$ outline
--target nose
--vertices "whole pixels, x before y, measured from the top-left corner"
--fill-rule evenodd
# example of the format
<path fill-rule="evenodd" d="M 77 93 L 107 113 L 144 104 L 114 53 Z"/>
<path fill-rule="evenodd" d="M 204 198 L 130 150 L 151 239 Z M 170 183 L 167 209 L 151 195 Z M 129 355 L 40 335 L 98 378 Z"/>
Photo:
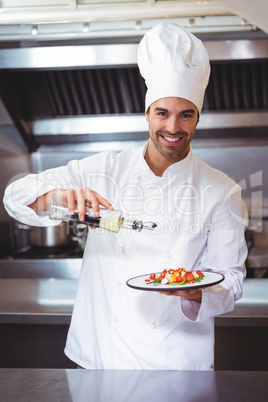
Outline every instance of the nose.
<path fill-rule="evenodd" d="M 166 129 L 172 134 L 176 134 L 176 133 L 180 132 L 181 128 L 179 122 L 179 121 L 176 116 L 170 116 L 167 121 Z"/>

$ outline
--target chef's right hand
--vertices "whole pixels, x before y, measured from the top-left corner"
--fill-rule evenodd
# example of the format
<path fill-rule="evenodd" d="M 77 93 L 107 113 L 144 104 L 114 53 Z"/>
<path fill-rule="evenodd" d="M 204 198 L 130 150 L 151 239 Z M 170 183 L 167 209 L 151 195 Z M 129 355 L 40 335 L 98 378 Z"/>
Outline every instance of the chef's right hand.
<path fill-rule="evenodd" d="M 85 208 L 86 204 L 90 204 L 91 207 L 95 216 L 98 217 L 99 215 L 99 207 L 100 205 L 108 209 L 113 209 L 112 205 L 104 198 L 94 191 L 89 189 L 87 186 L 81 189 L 76 189 L 62 190 L 57 196 L 61 198 L 67 202 L 68 208 L 71 214 L 74 214 L 75 204 L 77 204 L 76 208 L 78 213 L 79 220 L 83 221 L 85 217 Z"/>
<path fill-rule="evenodd" d="M 79 219 L 83 222 L 85 215 L 85 205 L 89 203 L 93 210 L 95 216 L 98 217 L 99 215 L 99 207 L 100 205 L 108 209 L 113 209 L 112 205 L 104 198 L 94 191 L 86 187 L 80 189 L 68 189 L 70 190 L 56 189 L 51 191 L 37 198 L 33 203 L 27 206 L 36 212 L 37 215 L 45 211 L 48 211 L 52 200 L 55 196 L 59 197 L 68 202 L 68 208 L 71 214 L 74 214 L 75 203 L 77 203 L 77 207 Z"/>

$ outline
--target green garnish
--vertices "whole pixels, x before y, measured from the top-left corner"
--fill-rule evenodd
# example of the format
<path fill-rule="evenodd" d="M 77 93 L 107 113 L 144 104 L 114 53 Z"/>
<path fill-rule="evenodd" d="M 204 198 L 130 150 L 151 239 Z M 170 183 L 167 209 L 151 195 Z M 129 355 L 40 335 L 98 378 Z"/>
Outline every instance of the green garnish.
<path fill-rule="evenodd" d="M 190 283 L 189 282 L 185 280 L 182 282 L 171 282 L 165 285 L 165 286 L 168 285 L 175 285 L 177 286 L 186 284 Z M 202 281 L 205 276 L 204 273 L 202 277 L 195 278 L 193 281 L 190 282 L 197 283 L 198 283 Z M 160 283 L 161 285 L 161 279 L 157 278 L 158 279 L 154 279 L 153 284 L 155 286 L 159 286 Z"/>
<path fill-rule="evenodd" d="M 193 282 L 196 283 L 201 282 L 204 276 L 203 277 L 195 278 Z"/>

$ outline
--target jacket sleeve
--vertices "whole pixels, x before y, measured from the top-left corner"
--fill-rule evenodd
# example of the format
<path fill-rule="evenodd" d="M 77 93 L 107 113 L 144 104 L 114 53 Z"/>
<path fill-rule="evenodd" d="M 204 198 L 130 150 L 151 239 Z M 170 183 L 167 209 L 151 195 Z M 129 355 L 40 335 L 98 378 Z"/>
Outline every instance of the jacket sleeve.
<path fill-rule="evenodd" d="M 217 285 L 206 288 L 202 292 L 202 300 L 201 304 L 181 299 L 181 309 L 184 314 L 189 320 L 200 321 L 204 321 L 212 317 L 226 313 L 233 310 L 235 301 L 241 298 L 243 282 L 246 275 L 245 262 L 247 255 L 247 247 L 245 239 L 245 232 L 248 222 L 248 216 L 246 207 L 241 197 L 241 189 L 236 183 L 228 192 L 225 198 L 221 204 L 212 214 L 212 221 L 211 228 L 208 234 L 207 246 L 201 261 L 201 270 L 222 273 L 225 277 L 224 281 Z"/>
<path fill-rule="evenodd" d="M 81 179 L 79 161 L 74 160 L 66 166 L 47 170 L 39 174 L 31 174 L 12 183 L 6 188 L 3 201 L 5 207 L 10 216 L 22 223 L 34 226 L 51 226 L 56 225 L 60 222 L 50 220 L 47 213 L 38 216 L 28 205 L 35 201 L 37 198 L 50 191 L 59 188 L 64 189 L 77 188 L 83 186 L 82 180 Z"/>

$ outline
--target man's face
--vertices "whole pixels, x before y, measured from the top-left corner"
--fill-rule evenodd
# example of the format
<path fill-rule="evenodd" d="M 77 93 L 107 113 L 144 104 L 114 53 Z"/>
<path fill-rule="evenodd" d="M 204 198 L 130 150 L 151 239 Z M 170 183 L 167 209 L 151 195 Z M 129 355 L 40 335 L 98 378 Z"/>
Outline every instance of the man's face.
<path fill-rule="evenodd" d="M 190 143 L 194 135 L 196 126 L 198 122 L 198 111 L 195 105 L 191 102 L 185 99 L 176 97 L 167 97 L 156 101 L 151 104 L 150 108 L 146 113 L 146 118 L 149 124 L 149 135 L 156 151 L 164 158 L 172 158 L 174 162 L 184 159 L 187 155 L 190 149 Z"/>

